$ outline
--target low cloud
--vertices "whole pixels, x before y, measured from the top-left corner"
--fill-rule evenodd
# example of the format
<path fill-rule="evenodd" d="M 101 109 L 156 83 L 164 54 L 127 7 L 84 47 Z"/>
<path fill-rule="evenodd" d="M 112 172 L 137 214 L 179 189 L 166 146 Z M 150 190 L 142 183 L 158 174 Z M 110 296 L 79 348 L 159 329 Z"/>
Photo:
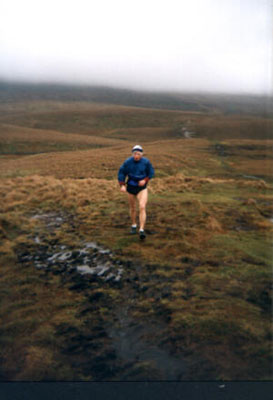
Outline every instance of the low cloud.
<path fill-rule="evenodd" d="M 43 3 L 32 0 L 3 0 L 1 7 L 0 58 L 1 56 L 0 79 L 23 80 L 39 82 L 66 82 L 110 85 L 137 89 L 238 92 L 259 93 L 268 93 L 272 90 L 271 81 L 272 58 L 271 19 L 271 0 L 221 0 L 194 0 L 190 1 L 172 0 L 127 1 L 121 0 L 112 1 L 108 0 L 48 1 Z"/>

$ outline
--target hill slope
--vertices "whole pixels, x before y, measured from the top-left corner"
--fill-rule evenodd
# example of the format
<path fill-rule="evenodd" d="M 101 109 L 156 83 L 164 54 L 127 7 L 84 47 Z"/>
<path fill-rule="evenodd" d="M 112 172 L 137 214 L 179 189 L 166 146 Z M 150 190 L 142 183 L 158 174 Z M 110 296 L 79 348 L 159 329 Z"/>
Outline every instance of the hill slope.
<path fill-rule="evenodd" d="M 233 380 L 272 380 L 272 239 L 273 226 L 272 119 L 258 115 L 224 114 L 215 102 L 196 111 L 151 108 L 152 99 L 148 108 L 83 100 L 79 92 L 77 101 L 72 100 L 76 92 L 66 88 L 44 89 L 37 87 L 30 90 L 22 88 L 0 102 L 0 253 L 1 263 L 0 286 L 1 299 L 0 322 L 0 380 L 62 381 Z M 121 193 L 117 181 L 117 171 L 135 143 L 142 143 L 145 153 L 153 163 L 157 175 L 149 184 L 149 196 L 145 242 L 140 242 L 138 237 L 129 235 L 130 221 L 127 196 Z M 119 101 L 125 101 L 125 95 L 118 94 Z"/>
<path fill-rule="evenodd" d="M 9 101 L 47 100 L 56 101 L 75 102 L 80 101 L 95 102 L 121 105 L 165 109 L 172 109 L 188 111 L 221 112 L 229 114 L 236 114 L 241 113 L 273 117 L 273 98 L 269 96 L 225 94 L 195 93 L 157 92 L 158 93 L 106 87 L 92 86 L 94 87 L 45 84 L 35 84 L 4 82 L 0 82 L 0 102 L 8 100 Z"/>

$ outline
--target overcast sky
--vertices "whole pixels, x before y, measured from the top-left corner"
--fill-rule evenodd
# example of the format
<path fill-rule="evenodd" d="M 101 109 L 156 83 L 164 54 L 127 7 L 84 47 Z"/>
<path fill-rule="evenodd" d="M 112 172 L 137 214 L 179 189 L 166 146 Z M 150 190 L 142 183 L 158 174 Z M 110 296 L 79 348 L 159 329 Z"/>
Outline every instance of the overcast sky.
<path fill-rule="evenodd" d="M 272 20 L 273 0 L 0 0 L 0 79 L 63 82 L 98 84 L 139 89 L 239 92 L 250 93 L 268 93 L 272 88 Z"/>

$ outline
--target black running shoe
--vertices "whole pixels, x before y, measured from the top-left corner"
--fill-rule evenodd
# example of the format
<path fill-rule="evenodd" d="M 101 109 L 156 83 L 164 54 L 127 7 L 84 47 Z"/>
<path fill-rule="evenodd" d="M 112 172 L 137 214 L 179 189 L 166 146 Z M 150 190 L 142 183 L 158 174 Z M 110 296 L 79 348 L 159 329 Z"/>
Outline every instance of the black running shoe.
<path fill-rule="evenodd" d="M 139 236 L 141 240 L 144 240 L 146 237 L 145 231 L 144 230 L 140 230 L 139 232 Z"/>
<path fill-rule="evenodd" d="M 130 233 L 132 234 L 136 234 L 137 232 L 137 228 L 132 226 L 131 225 L 131 229 Z"/>

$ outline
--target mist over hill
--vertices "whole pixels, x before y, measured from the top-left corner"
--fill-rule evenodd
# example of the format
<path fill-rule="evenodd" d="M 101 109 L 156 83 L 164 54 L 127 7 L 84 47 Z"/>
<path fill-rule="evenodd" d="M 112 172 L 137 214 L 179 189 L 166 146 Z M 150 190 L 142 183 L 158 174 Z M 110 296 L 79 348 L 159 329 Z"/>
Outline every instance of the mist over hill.
<path fill-rule="evenodd" d="M 162 92 L 138 91 L 127 89 L 122 89 L 103 86 L 88 86 L 56 84 L 51 83 L 45 84 L 22 83 L 8 82 L 2 81 L 0 84 L 0 102 L 15 101 L 22 101 L 49 100 L 73 102 L 80 101 L 106 103 L 110 104 L 173 110 L 178 110 L 213 113 L 236 114 L 250 114 L 273 118 L 273 98 L 262 95 L 255 95 L 199 93 Z"/>

